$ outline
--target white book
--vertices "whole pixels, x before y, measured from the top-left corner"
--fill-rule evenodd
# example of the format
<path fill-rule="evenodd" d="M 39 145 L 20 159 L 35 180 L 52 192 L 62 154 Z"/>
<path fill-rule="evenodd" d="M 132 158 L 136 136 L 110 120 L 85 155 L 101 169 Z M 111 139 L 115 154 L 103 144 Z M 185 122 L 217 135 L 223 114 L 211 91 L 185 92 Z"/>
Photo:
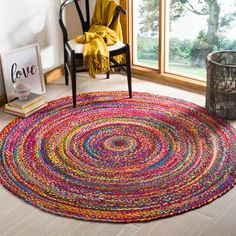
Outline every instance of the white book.
<path fill-rule="evenodd" d="M 8 103 L 10 107 L 11 106 L 21 108 L 25 108 L 38 101 L 42 99 L 43 98 L 42 95 L 34 93 L 30 93 L 29 97 L 25 100 L 16 99 L 12 101 L 11 101 Z"/>

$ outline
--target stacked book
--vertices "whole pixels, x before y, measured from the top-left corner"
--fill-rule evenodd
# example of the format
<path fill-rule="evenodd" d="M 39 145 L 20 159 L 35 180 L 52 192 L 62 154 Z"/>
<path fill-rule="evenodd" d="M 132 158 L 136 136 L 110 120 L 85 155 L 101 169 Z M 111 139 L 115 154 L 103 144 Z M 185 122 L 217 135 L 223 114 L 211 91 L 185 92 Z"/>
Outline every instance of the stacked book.
<path fill-rule="evenodd" d="M 16 99 L 6 104 L 5 105 L 4 112 L 6 112 L 15 115 L 26 117 L 34 113 L 34 112 L 39 110 L 47 105 L 47 104 L 41 94 L 30 93 L 29 97 L 25 100 Z"/>

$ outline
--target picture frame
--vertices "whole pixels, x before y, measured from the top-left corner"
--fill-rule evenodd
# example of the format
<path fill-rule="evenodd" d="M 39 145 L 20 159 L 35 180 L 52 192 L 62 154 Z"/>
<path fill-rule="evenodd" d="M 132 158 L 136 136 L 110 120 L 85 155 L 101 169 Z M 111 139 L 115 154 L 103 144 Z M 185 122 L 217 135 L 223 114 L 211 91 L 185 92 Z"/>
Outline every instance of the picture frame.
<path fill-rule="evenodd" d="M 27 46 L 22 47 L 2 53 L 1 54 L 1 58 L 3 75 L 6 93 L 8 102 L 13 100 L 17 97 L 15 89 L 17 83 L 22 83 L 27 85 L 27 88 L 30 88 L 30 92 L 41 94 L 46 92 L 45 87 L 45 83 L 43 74 L 41 58 L 40 53 L 39 44 L 35 43 Z"/>

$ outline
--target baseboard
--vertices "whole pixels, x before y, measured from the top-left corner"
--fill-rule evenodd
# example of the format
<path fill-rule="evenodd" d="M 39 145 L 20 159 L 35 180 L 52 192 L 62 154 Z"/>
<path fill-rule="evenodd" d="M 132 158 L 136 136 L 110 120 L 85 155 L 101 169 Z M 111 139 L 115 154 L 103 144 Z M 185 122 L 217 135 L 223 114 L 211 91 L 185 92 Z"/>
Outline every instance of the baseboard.
<path fill-rule="evenodd" d="M 5 94 L 3 95 L 1 95 L 0 98 L 0 106 L 4 105 L 7 101 L 7 98 Z"/>
<path fill-rule="evenodd" d="M 64 66 L 62 65 L 60 66 L 59 66 L 50 71 L 49 71 L 44 74 L 45 82 L 46 84 L 51 82 L 52 81 L 57 79 L 64 75 Z"/>

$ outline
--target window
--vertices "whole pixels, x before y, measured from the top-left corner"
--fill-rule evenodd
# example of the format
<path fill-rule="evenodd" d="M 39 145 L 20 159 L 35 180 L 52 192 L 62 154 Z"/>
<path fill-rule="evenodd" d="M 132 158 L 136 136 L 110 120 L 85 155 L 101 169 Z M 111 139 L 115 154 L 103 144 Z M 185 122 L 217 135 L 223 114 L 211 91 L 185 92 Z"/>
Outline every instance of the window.
<path fill-rule="evenodd" d="M 159 33 L 158 22 L 159 15 L 158 11 L 159 7 L 159 0 L 150 0 L 146 1 L 140 0 L 136 0 L 133 6 L 133 33 L 134 31 L 133 38 L 134 47 L 133 54 L 134 64 L 143 66 L 142 65 L 154 68 L 158 68 L 158 54 L 159 50 L 158 45 L 158 37 Z"/>
<path fill-rule="evenodd" d="M 159 74 L 172 74 L 204 81 L 206 80 L 206 71 L 205 64 L 206 56 L 213 51 L 230 50 L 236 50 L 236 4 L 235 0 L 178 0 L 132 0 L 132 21 L 133 29 L 132 33 L 133 43 L 133 64 L 159 70 Z M 164 65 L 160 69 L 158 65 Z M 164 24 L 159 24 L 159 22 L 164 22 Z"/>

